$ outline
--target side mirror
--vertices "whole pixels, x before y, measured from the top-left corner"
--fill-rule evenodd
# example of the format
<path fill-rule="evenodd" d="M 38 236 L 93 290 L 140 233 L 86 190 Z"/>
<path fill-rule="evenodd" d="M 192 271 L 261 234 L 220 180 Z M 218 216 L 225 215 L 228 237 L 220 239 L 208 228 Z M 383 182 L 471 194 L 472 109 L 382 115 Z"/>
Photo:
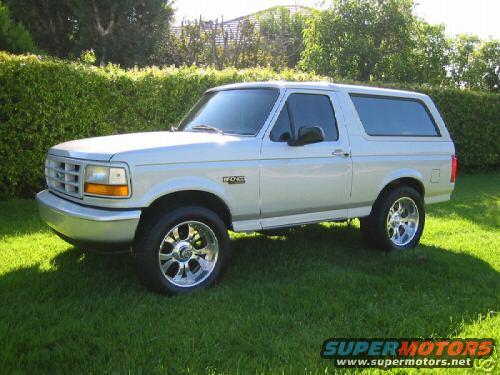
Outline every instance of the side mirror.
<path fill-rule="evenodd" d="M 298 136 L 297 139 L 292 139 L 288 140 L 288 146 L 302 146 L 308 144 L 316 143 L 324 141 L 325 137 L 324 132 L 322 128 L 318 126 L 314 126 L 312 127 L 301 127 L 298 132 Z"/>

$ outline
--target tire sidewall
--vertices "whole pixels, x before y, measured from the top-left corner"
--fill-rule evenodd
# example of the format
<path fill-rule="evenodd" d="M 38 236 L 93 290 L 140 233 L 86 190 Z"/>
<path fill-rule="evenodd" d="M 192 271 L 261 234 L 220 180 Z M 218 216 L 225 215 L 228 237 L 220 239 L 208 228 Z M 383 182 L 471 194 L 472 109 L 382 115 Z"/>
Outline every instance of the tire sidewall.
<path fill-rule="evenodd" d="M 419 193 L 414 189 L 410 187 L 399 187 L 386 195 L 382 201 L 377 214 L 377 236 L 382 247 L 388 250 L 395 251 L 403 251 L 413 249 L 418 243 L 422 235 L 425 224 L 425 209 L 423 200 Z M 387 216 L 390 209 L 397 199 L 405 197 L 412 199 L 415 203 L 418 209 L 419 221 L 418 227 L 414 237 L 408 244 L 401 246 L 395 244 L 391 241 L 387 232 Z"/>
<path fill-rule="evenodd" d="M 145 231 L 143 241 L 139 240 L 136 246 L 134 246 L 134 254 L 138 261 L 139 274 L 149 287 L 161 293 L 165 293 L 174 295 L 188 293 L 205 288 L 213 284 L 221 274 L 230 257 L 230 251 L 229 238 L 226 227 L 217 214 L 203 207 L 193 206 L 189 206 L 175 209 L 163 215 Z M 211 274 L 204 280 L 200 283 L 192 287 L 180 287 L 173 284 L 165 277 L 159 263 L 158 256 L 160 245 L 164 238 L 170 230 L 179 224 L 187 221 L 198 221 L 208 226 L 214 233 L 217 238 L 219 248 L 217 261 Z"/>

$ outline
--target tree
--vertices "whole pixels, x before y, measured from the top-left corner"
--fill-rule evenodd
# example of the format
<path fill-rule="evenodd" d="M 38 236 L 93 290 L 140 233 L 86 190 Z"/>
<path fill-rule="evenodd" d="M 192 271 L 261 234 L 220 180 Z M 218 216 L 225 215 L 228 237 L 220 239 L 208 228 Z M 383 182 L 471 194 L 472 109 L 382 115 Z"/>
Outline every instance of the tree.
<path fill-rule="evenodd" d="M 303 47 L 303 32 L 306 26 L 308 15 L 297 12 L 293 14 L 286 7 L 278 7 L 270 9 L 272 10 L 258 14 L 260 43 L 266 54 L 272 56 L 270 63 L 271 66 L 278 68 L 288 67 L 293 69 L 298 64 Z"/>
<path fill-rule="evenodd" d="M 480 89 L 500 92 L 500 40 L 496 39 L 491 39 L 483 42 L 478 52 L 478 65 L 482 74 L 482 78 L 480 86 Z"/>
<path fill-rule="evenodd" d="M 10 13 L 8 8 L 0 2 L 0 50 L 4 50 L 15 53 L 35 52 L 37 49 L 30 35 L 23 25 L 14 23 L 11 18 Z"/>
<path fill-rule="evenodd" d="M 367 81 L 373 78 L 379 64 L 397 54 L 406 53 L 411 43 L 411 26 L 416 18 L 413 13 L 413 0 L 333 0 L 330 8 L 324 11 L 317 11 L 305 32 L 305 47 L 302 57 L 302 66 L 321 74 L 345 77 L 362 81 Z"/>
<path fill-rule="evenodd" d="M 302 35 L 307 16 L 299 13 L 292 14 L 286 7 L 274 7 L 258 13 L 253 17 L 245 17 L 230 23 L 217 20 L 206 21 L 201 18 L 194 21 L 183 21 L 180 27 L 176 27 L 171 34 L 166 37 L 161 47 L 157 52 L 157 59 L 163 63 L 172 63 L 176 65 L 193 64 L 200 66 L 214 66 L 220 69 L 229 66 L 240 68 L 256 66 L 271 66 L 275 68 L 295 67 L 299 59 L 303 44 Z"/>
<path fill-rule="evenodd" d="M 479 78 L 474 76 L 473 66 L 474 54 L 478 48 L 480 43 L 480 38 L 473 35 L 462 34 L 453 39 L 450 55 L 451 64 L 449 68 L 452 81 L 457 87 L 461 87 L 470 88 L 475 86 L 479 80 Z"/>
<path fill-rule="evenodd" d="M 6 0 L 16 20 L 20 21 L 24 24 L 31 34 L 37 46 L 51 55 L 59 57 L 67 57 L 74 47 L 78 29 L 77 21 L 68 0 Z"/>
<path fill-rule="evenodd" d="M 8 0 L 15 16 L 25 24 L 34 37 L 39 47 L 51 54 L 63 58 L 79 56 L 82 51 L 95 50 L 98 62 L 102 65 L 108 62 L 116 63 L 128 67 L 135 65 L 145 65 L 151 62 L 151 57 L 159 41 L 168 31 L 169 24 L 173 16 L 171 0 L 37 0 Z"/>
<path fill-rule="evenodd" d="M 81 0 L 73 2 L 72 8 L 78 20 L 78 35 L 77 46 L 79 51 L 91 49 L 95 50 L 100 66 L 110 61 L 124 66 L 143 65 L 150 63 L 152 55 L 163 35 L 168 32 L 169 24 L 173 16 L 173 10 L 169 1 L 163 0 Z"/>
<path fill-rule="evenodd" d="M 414 29 L 412 51 L 409 62 L 406 66 L 406 77 L 401 77 L 401 82 L 409 82 L 422 84 L 425 83 L 437 85 L 448 84 L 447 72 L 446 68 L 449 63 L 448 53 L 450 46 L 448 38 L 446 37 L 444 25 L 431 25 L 422 21 L 416 21 Z"/>
<path fill-rule="evenodd" d="M 187 21 L 183 21 L 178 34 L 170 33 L 166 34 L 163 41 L 156 52 L 156 60 L 162 64 L 170 63 L 179 66 L 184 64 L 189 65 L 195 64 L 196 65 L 203 64 L 206 47 L 208 46 L 207 34 L 201 19 L 191 22 Z"/>
<path fill-rule="evenodd" d="M 449 63 L 449 59 L 448 55 L 450 44 L 445 34 L 445 30 L 444 25 L 431 25 L 420 20 L 416 20 L 409 26 L 411 29 L 411 35 L 405 48 L 398 52 L 385 57 L 377 65 L 373 75 L 375 79 L 381 81 L 404 82 L 422 84 L 444 85 L 448 83 L 447 70 L 446 68 Z"/>
<path fill-rule="evenodd" d="M 250 50 L 255 50 L 255 46 L 254 24 L 244 20 L 240 21 L 235 28 L 228 30 L 224 27 L 225 25 L 217 19 L 212 21 L 204 21 L 200 16 L 200 20 L 188 21 L 183 21 L 180 27 L 166 37 L 164 42 L 157 54 L 157 60 L 164 64 L 169 62 L 178 66 L 183 65 L 212 66 L 222 69 L 227 66 L 231 66 L 242 67 Z"/>
<path fill-rule="evenodd" d="M 496 91 L 500 91 L 500 40 L 491 39 L 484 41 L 473 35 L 462 34 L 453 39 L 450 55 L 450 75 L 453 82 L 457 87 L 482 90 Z"/>

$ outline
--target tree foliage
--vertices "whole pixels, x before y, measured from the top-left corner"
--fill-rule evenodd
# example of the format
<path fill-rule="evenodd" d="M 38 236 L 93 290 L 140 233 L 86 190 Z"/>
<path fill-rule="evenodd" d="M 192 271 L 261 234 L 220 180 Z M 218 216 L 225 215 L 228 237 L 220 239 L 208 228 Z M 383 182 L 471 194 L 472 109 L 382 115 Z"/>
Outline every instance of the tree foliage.
<path fill-rule="evenodd" d="M 10 12 L 6 5 L 5 5 L 0 2 L 0 50 L 3 50 L 15 53 L 20 53 L 33 52 L 37 51 L 36 47 L 30 35 L 22 24 L 13 22 Z"/>
<path fill-rule="evenodd" d="M 389 82 L 404 82 L 421 84 L 442 85 L 446 85 L 448 81 L 446 66 L 450 63 L 448 53 L 450 43 L 445 34 L 444 25 L 431 25 L 420 20 L 414 20 L 411 26 L 411 35 L 403 49 L 399 52 L 385 57 L 377 66 L 373 74 L 375 80 Z"/>
<path fill-rule="evenodd" d="M 286 7 L 275 7 L 257 14 L 255 19 L 243 18 L 236 23 L 231 28 L 222 20 L 205 21 L 201 18 L 193 21 L 185 21 L 167 38 L 158 54 L 158 60 L 164 63 L 172 63 L 176 65 L 182 65 L 213 66 L 221 69 L 230 66 L 241 68 L 256 66 L 271 66 L 275 68 L 295 67 L 300 57 L 303 42 L 302 36 L 307 18 L 299 13 L 292 14 Z"/>
<path fill-rule="evenodd" d="M 395 57 L 408 53 L 411 43 L 414 19 L 413 10 L 413 0 L 333 0 L 330 8 L 324 11 L 317 11 L 305 33 L 305 47 L 302 64 L 306 69 L 312 69 L 318 73 L 351 78 L 363 81 L 381 78 L 375 75 L 382 72 L 381 66 L 390 64 Z M 392 66 L 397 62 L 393 61 Z"/>
<path fill-rule="evenodd" d="M 164 63 L 170 61 L 177 66 L 184 65 L 211 66 L 221 69 L 228 66 L 241 68 L 256 65 L 262 58 L 261 54 L 263 53 L 255 39 L 256 29 L 255 24 L 247 20 L 240 21 L 231 33 L 224 28 L 224 23 L 217 20 L 205 22 L 200 18 L 199 20 L 183 22 L 177 34 L 171 34 L 158 57 Z"/>
<path fill-rule="evenodd" d="M 168 29 L 173 13 L 170 0 L 8 0 L 16 18 L 22 21 L 32 33 L 38 46 L 52 55 L 65 58 L 79 56 L 82 51 L 91 49 L 95 51 L 98 63 L 102 65 L 111 62 L 127 66 L 139 65 L 143 66 L 152 62 L 151 58 L 159 42 Z"/>
<path fill-rule="evenodd" d="M 67 0 L 5 0 L 16 19 L 22 22 L 27 28 L 31 34 L 36 44 L 39 48 L 53 56 L 62 57 L 69 57 L 70 53 L 73 49 L 78 30 L 76 18 L 71 6 L 71 1 Z"/>
<path fill-rule="evenodd" d="M 303 47 L 303 34 L 309 15 L 298 12 L 292 14 L 289 10 L 283 7 L 279 7 L 273 12 L 264 12 L 258 15 L 259 25 L 259 32 L 261 39 L 261 44 L 267 55 L 272 56 L 272 60 L 267 63 L 272 66 L 279 67 L 285 66 L 290 68 L 297 67 Z"/>
<path fill-rule="evenodd" d="M 473 35 L 462 34 L 458 36 L 453 40 L 450 54 L 450 71 L 451 79 L 455 86 L 464 88 L 493 91 L 500 91 L 500 40 L 492 39 L 484 41 Z"/>
<path fill-rule="evenodd" d="M 431 25 L 414 15 L 414 0 L 332 0 L 331 7 L 324 11 L 317 11 L 305 31 L 304 49 L 301 62 L 302 68 L 326 75 L 365 81 L 399 82 L 436 85 L 493 91 L 498 91 L 500 86 L 500 41 L 493 39 L 483 41 L 476 36 L 462 35 L 452 39 L 446 37 L 444 25 Z"/>
<path fill-rule="evenodd" d="M 446 37 L 444 25 L 431 25 L 415 15 L 415 0 L 330 0 L 327 10 L 300 9 L 297 13 L 286 7 L 273 7 L 241 19 L 230 27 L 224 20 L 204 20 L 184 21 L 181 26 L 172 27 L 173 11 L 172 0 L 3 0 L 9 7 L 15 23 L 11 21 L 5 7 L 0 7 L 0 48 L 15 52 L 34 51 L 34 46 L 22 24 L 30 32 L 36 45 L 47 54 L 63 58 L 81 59 L 82 54 L 101 67 L 109 62 L 125 67 L 155 65 L 192 65 L 222 69 L 228 67 L 243 68 L 265 66 L 277 69 L 299 67 L 304 70 L 334 77 L 359 81 L 395 82 L 434 85 L 500 92 L 500 39 L 482 40 L 474 35 L 461 35 L 454 38 Z"/>
<path fill-rule="evenodd" d="M 77 1 L 71 6 L 77 17 L 79 26 L 78 37 L 76 44 L 78 51 L 92 49 L 96 51 L 97 58 L 101 66 L 110 61 L 125 66 L 131 66 L 135 65 L 144 66 L 151 62 L 151 57 L 154 52 L 158 42 L 163 35 L 168 32 L 169 21 L 173 15 L 173 11 L 165 0 L 90 0 L 88 1 Z"/>

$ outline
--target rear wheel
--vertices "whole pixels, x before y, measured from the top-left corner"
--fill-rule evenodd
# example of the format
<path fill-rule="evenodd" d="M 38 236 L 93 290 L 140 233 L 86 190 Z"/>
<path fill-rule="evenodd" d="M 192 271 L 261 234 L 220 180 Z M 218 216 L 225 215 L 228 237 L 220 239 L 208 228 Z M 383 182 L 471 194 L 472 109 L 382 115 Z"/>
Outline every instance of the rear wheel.
<path fill-rule="evenodd" d="M 207 287 L 213 284 L 221 274 L 222 270 L 229 257 L 229 238 L 224 223 L 215 213 L 203 207 L 193 206 L 175 209 L 155 220 L 150 220 L 151 224 L 141 229 L 134 247 L 134 254 L 137 260 L 139 275 L 146 285 L 158 292 L 170 294 L 177 294 L 189 292 Z"/>
<path fill-rule="evenodd" d="M 411 187 L 403 186 L 395 189 L 383 195 L 375 204 L 369 217 L 361 219 L 361 230 L 368 244 L 386 250 L 405 250 L 413 248 L 417 245 L 422 234 L 425 222 L 425 215 L 423 199 L 417 191 Z"/>

